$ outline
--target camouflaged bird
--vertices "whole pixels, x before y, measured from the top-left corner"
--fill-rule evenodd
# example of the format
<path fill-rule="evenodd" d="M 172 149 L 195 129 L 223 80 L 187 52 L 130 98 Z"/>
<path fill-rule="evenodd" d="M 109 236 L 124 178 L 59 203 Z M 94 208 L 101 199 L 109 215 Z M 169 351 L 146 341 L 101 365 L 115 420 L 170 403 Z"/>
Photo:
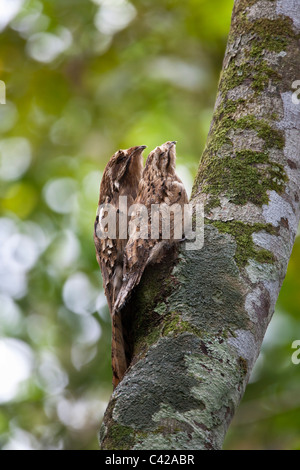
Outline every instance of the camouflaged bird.
<path fill-rule="evenodd" d="M 149 239 L 139 238 L 136 231 L 130 236 L 126 246 L 124 255 L 123 278 L 123 283 L 115 304 L 115 311 L 121 310 L 133 289 L 140 281 L 146 266 L 150 263 L 156 263 L 160 262 L 165 253 L 166 249 L 183 238 L 181 230 L 179 237 L 175 236 L 176 228 L 174 224 L 174 215 L 172 211 L 169 217 L 170 223 L 170 235 L 168 239 L 163 239 L 162 234 L 162 220 L 168 217 L 168 211 L 163 209 L 173 205 L 180 209 L 180 217 L 181 227 L 183 227 L 184 210 L 183 206 L 188 203 L 188 197 L 186 191 L 182 182 L 175 172 L 176 151 L 175 146 L 176 142 L 168 142 L 152 151 L 148 156 L 140 184 L 139 183 L 138 194 L 134 204 L 143 204 L 147 209 L 148 220 L 146 230 Z M 153 205 L 159 205 L 162 209 L 162 218 L 159 227 L 159 233 L 157 237 L 153 238 Z M 130 224 L 136 222 L 137 219 L 141 220 L 141 214 L 138 207 L 133 213 L 131 217 Z"/>
<path fill-rule="evenodd" d="M 122 322 L 120 315 L 114 313 L 114 305 L 122 284 L 123 268 L 123 256 L 128 236 L 126 219 L 126 232 L 124 238 L 119 238 L 119 216 L 121 216 L 119 206 L 119 200 L 120 196 L 127 196 L 127 209 L 132 205 L 137 196 L 138 186 L 142 175 L 143 167 L 143 160 L 142 153 L 146 146 L 138 146 L 124 150 L 120 150 L 113 155 L 105 168 L 101 182 L 99 202 L 94 228 L 94 239 L 96 250 L 96 257 L 102 273 L 104 289 L 112 319 L 112 356 L 113 384 L 115 388 L 127 368 L 123 337 Z M 105 233 L 108 227 L 104 227 L 101 223 L 108 213 L 106 210 L 109 204 L 115 211 L 116 221 L 116 237 L 107 239 Z"/>

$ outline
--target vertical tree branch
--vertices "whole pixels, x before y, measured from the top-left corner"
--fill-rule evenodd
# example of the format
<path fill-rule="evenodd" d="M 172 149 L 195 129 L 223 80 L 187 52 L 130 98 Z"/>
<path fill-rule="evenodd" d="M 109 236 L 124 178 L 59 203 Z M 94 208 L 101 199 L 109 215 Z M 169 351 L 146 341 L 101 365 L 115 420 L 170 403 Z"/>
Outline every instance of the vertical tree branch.
<path fill-rule="evenodd" d="M 181 250 L 176 266 L 171 258 L 162 265 L 149 267 L 124 316 L 133 347 L 131 367 L 111 398 L 101 430 L 102 449 L 220 449 L 229 424 L 242 396 L 272 314 L 287 267 L 299 221 L 300 173 L 300 106 L 292 102 L 292 83 L 300 78 L 299 55 L 300 25 L 300 10 L 292 0 L 236 0 L 211 128 L 193 189 L 192 201 L 204 203 L 206 220 L 204 248 L 199 251 Z"/>

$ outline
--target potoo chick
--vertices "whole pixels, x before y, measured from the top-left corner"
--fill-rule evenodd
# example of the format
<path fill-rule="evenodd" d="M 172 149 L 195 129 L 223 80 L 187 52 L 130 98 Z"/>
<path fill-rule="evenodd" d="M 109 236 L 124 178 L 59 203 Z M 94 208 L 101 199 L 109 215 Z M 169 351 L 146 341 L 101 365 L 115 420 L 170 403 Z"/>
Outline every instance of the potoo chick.
<path fill-rule="evenodd" d="M 96 257 L 102 273 L 103 281 L 103 285 L 112 319 L 112 355 L 113 385 L 116 386 L 127 367 L 124 346 L 122 323 L 120 315 L 114 313 L 114 305 L 122 284 L 124 250 L 127 242 L 128 234 L 127 229 L 124 238 L 119 238 L 119 217 L 121 216 L 119 206 L 119 200 L 120 196 L 127 196 L 127 210 L 133 203 L 137 196 L 138 186 L 142 175 L 143 167 L 143 160 L 142 153 L 146 146 L 138 146 L 124 150 L 120 150 L 112 156 L 105 169 L 101 180 L 99 202 L 97 214 L 94 226 L 94 239 L 96 250 Z M 110 213 L 114 212 L 116 219 L 116 237 L 110 238 L 104 234 L 108 227 L 103 228 L 102 220 L 108 215 L 108 206 L 103 206 L 109 204 L 111 209 Z"/>
<path fill-rule="evenodd" d="M 176 236 L 176 224 L 183 227 L 184 209 L 184 204 L 188 204 L 188 197 L 186 191 L 182 182 L 176 173 L 175 168 L 176 156 L 175 141 L 167 142 L 159 147 L 156 147 L 148 156 L 140 184 L 139 183 L 138 194 L 134 204 L 143 204 L 147 209 L 148 220 L 146 230 L 147 237 L 143 238 L 135 232 L 130 236 L 126 246 L 124 255 L 123 278 L 123 283 L 115 304 L 115 310 L 117 311 L 121 309 L 135 286 L 138 285 L 145 269 L 148 264 L 160 262 L 164 254 L 166 248 L 168 248 L 173 244 L 179 242 L 183 235 Z M 155 205 L 159 205 L 161 216 L 156 237 L 153 237 L 154 213 Z M 162 232 L 164 223 L 169 221 L 169 237 L 165 239 Z M 138 218 L 142 219 L 138 207 L 131 217 L 130 222 L 133 222 Z M 171 205 L 179 210 L 179 219 L 175 217 L 174 213 L 167 210 Z"/>

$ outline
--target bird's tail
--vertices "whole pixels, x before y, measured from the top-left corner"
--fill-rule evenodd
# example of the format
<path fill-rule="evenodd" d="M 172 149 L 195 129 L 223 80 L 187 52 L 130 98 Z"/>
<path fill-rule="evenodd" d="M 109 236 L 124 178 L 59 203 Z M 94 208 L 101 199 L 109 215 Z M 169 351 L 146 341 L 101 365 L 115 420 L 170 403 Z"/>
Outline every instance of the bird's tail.
<path fill-rule="evenodd" d="M 113 381 L 113 387 L 115 388 L 119 383 L 122 379 L 125 373 L 127 368 L 127 364 L 125 352 L 125 348 L 123 332 L 122 320 L 121 315 L 119 311 L 114 311 L 112 318 L 112 359 Z"/>
<path fill-rule="evenodd" d="M 132 273 L 128 276 L 128 280 L 123 282 L 123 284 L 118 294 L 117 299 L 114 306 L 115 311 L 120 311 L 125 305 L 131 294 L 133 290 L 139 283 L 140 282 L 143 271 L 142 272 L 138 271 L 139 272 Z"/>

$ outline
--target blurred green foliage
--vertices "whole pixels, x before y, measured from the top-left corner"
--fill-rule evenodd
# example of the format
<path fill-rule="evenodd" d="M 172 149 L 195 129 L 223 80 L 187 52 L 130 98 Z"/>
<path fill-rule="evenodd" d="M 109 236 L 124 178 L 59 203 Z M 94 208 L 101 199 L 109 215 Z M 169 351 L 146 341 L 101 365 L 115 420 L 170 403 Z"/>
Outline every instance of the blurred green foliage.
<path fill-rule="evenodd" d="M 179 172 L 189 190 L 207 136 L 229 27 L 233 0 L 131 0 L 43 0 L 0 0 L 0 79 L 6 83 L 7 103 L 0 106 L 0 336 L 0 447 L 4 449 L 96 449 L 99 424 L 111 391 L 110 348 L 110 321 L 94 251 L 92 233 L 101 173 L 111 155 L 119 148 L 145 144 L 151 149 L 167 140 L 177 140 Z M 291 363 L 291 343 L 300 337 L 299 306 L 299 283 L 300 241 L 298 237 L 276 313 L 249 386 L 226 441 L 226 448 L 300 448 L 298 427 L 300 412 L 297 385 L 300 367 Z"/>

